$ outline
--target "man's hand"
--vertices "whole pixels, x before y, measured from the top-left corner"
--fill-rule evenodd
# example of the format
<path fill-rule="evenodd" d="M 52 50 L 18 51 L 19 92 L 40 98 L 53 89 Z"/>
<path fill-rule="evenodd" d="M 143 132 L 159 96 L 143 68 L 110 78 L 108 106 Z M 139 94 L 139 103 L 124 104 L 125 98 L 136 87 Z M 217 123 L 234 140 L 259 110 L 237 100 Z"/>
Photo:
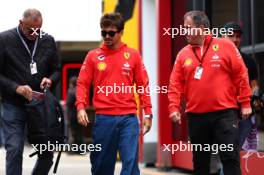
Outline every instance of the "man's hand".
<path fill-rule="evenodd" d="M 147 118 L 145 117 L 143 121 L 144 127 L 143 135 L 144 135 L 150 131 L 152 124 L 152 119 L 151 118 Z"/>
<path fill-rule="evenodd" d="M 24 97 L 28 100 L 31 101 L 32 99 L 32 88 L 31 90 L 30 86 L 26 85 L 21 85 L 16 88 L 16 93 Z"/>
<path fill-rule="evenodd" d="M 46 87 L 50 88 L 52 84 L 52 81 L 49 79 L 45 77 L 44 77 L 41 82 L 40 87 L 41 89 L 45 89 L 43 88 Z"/>
<path fill-rule="evenodd" d="M 169 117 L 175 122 L 179 122 L 177 123 L 181 124 L 181 116 L 180 112 L 174 112 L 172 113 L 171 113 Z"/>
<path fill-rule="evenodd" d="M 86 113 L 85 109 L 82 109 L 78 111 L 77 116 L 78 121 L 81 125 L 86 126 L 87 126 L 88 123 L 90 123 L 88 117 L 87 113 Z"/>
<path fill-rule="evenodd" d="M 241 108 L 241 114 L 243 119 L 245 119 L 249 117 L 249 116 L 252 112 L 252 108 L 250 107 L 246 108 Z"/>

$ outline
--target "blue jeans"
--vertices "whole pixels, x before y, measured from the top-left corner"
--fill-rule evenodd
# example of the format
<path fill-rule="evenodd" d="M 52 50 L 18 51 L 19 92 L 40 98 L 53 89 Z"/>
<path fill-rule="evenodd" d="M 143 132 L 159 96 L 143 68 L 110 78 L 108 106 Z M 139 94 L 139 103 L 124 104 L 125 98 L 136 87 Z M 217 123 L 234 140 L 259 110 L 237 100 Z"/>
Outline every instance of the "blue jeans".
<path fill-rule="evenodd" d="M 2 126 L 0 126 L 0 147 L 3 145 L 4 145 L 4 135 L 3 135 L 3 129 Z M 2 122 L 2 121 L 0 121 L 0 122 Z M 2 125 L 1 123 L 0 125 Z M 1 120 L 1 119 L 0 119 Z"/>
<path fill-rule="evenodd" d="M 27 114 L 25 107 L 13 105 L 14 104 L 3 103 L 3 114 L 2 118 L 4 133 L 5 144 L 6 154 L 6 175 L 22 175 L 22 168 L 23 154 L 25 129 Z M 53 163 L 52 161 L 53 157 L 53 152 L 46 152 L 38 156 L 38 159 L 33 170 L 32 175 L 47 175 Z"/>
<path fill-rule="evenodd" d="M 3 136 L 3 129 L 2 126 L 0 126 L 0 147 L 3 145 L 4 145 L 4 138 L 3 138 L 4 136 Z M 1 120 L 1 119 L 0 119 Z M 0 122 L 1 122 L 1 121 Z"/>
<path fill-rule="evenodd" d="M 138 147 L 139 129 L 139 125 L 137 117 L 133 114 L 128 115 L 117 116 L 105 115 L 96 115 L 95 123 L 93 127 L 93 137 L 94 145 L 101 144 L 101 151 L 95 151 L 91 152 L 91 156 L 92 172 L 93 175 L 114 175 L 114 171 L 115 167 L 117 152 L 119 149 L 120 157 L 122 162 L 122 166 L 121 175 L 139 175 L 140 173 L 138 166 Z"/>

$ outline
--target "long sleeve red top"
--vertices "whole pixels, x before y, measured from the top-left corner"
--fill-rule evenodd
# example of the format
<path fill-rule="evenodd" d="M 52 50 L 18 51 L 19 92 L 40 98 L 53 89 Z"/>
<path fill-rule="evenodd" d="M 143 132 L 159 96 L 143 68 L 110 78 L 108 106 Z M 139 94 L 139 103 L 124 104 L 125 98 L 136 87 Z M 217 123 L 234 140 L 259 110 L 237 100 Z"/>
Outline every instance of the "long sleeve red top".
<path fill-rule="evenodd" d="M 172 113 L 180 110 L 180 101 L 182 96 L 184 96 L 186 101 L 186 112 L 199 113 L 213 112 L 215 111 L 238 107 L 237 101 L 240 103 L 242 108 L 246 107 L 250 107 L 250 99 L 251 93 L 248 78 L 248 74 L 242 58 L 238 50 L 231 41 L 225 39 L 213 38 L 202 63 L 203 71 L 200 81 L 194 78 L 196 68 L 198 67 L 200 63 L 194 54 L 193 49 L 201 61 L 201 56 L 209 44 L 212 37 L 207 35 L 203 47 L 196 47 L 189 45 L 185 47 L 178 53 L 174 67 L 171 75 L 168 95 L 169 101 L 169 112 Z"/>
<path fill-rule="evenodd" d="M 78 110 L 86 108 L 89 104 L 89 90 L 91 85 L 93 85 L 94 92 L 93 101 L 93 105 L 97 114 L 114 115 L 122 115 L 136 113 L 137 107 L 134 94 L 135 90 L 132 88 L 136 87 L 137 90 L 141 89 L 139 95 L 141 107 L 143 107 L 145 114 L 151 114 L 151 103 L 149 91 L 146 90 L 149 83 L 148 76 L 142 61 L 140 54 L 136 50 L 129 48 L 123 43 L 118 49 L 112 50 L 103 45 L 100 48 L 93 50 L 88 53 L 82 66 L 80 72 L 77 82 L 76 97 L 76 106 Z"/>

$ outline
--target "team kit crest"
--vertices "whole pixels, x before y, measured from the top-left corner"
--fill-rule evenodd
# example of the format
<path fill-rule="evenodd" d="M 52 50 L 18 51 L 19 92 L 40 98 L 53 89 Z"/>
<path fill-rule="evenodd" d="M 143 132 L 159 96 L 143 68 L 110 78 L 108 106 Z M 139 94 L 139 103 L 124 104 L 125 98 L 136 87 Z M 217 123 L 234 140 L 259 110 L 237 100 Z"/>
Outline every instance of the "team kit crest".
<path fill-rule="evenodd" d="M 218 51 L 219 49 L 219 45 L 218 44 L 214 44 L 212 47 L 214 51 Z"/>
<path fill-rule="evenodd" d="M 130 55 L 130 53 L 126 52 L 124 52 L 124 57 L 127 59 L 129 59 Z"/>

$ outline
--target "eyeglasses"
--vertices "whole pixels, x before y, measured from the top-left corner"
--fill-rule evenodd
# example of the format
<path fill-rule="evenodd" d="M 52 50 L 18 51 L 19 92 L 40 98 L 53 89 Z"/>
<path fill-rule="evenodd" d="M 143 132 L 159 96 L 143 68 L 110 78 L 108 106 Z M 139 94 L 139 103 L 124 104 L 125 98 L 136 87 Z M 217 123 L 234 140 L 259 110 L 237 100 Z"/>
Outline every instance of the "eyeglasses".
<path fill-rule="evenodd" d="M 102 37 L 106 37 L 107 35 L 107 33 L 110 37 L 114 37 L 116 33 L 120 32 L 118 31 L 103 31 L 105 30 L 101 31 L 101 33 Z"/>

